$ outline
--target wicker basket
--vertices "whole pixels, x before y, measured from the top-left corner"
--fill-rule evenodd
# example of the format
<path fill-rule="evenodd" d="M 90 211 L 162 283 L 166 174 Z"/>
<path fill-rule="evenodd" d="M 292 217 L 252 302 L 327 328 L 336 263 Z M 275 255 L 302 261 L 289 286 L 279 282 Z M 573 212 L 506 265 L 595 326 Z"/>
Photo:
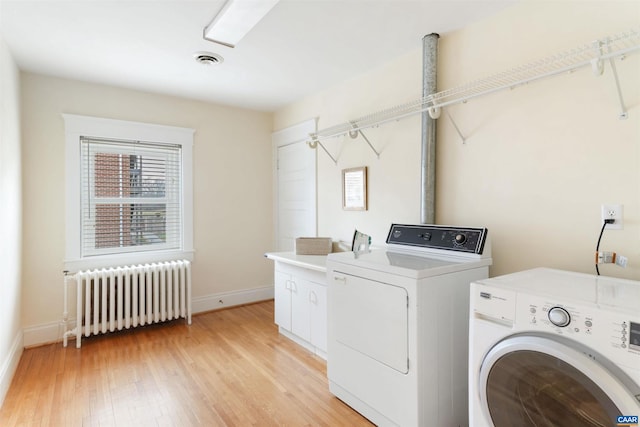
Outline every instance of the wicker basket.
<path fill-rule="evenodd" d="M 326 255 L 332 252 L 332 238 L 316 237 L 300 237 L 295 239 L 295 251 L 296 255 Z"/>

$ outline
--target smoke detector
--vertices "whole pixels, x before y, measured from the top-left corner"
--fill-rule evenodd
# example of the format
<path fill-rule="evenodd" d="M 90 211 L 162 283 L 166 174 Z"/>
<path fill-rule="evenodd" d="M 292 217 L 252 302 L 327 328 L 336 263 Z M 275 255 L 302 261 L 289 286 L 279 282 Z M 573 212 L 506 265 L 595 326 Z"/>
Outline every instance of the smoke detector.
<path fill-rule="evenodd" d="M 222 63 L 225 59 L 223 57 L 215 53 L 207 52 L 201 51 L 203 52 L 197 52 L 193 54 L 194 58 L 197 62 L 201 64 L 210 66 Z"/>

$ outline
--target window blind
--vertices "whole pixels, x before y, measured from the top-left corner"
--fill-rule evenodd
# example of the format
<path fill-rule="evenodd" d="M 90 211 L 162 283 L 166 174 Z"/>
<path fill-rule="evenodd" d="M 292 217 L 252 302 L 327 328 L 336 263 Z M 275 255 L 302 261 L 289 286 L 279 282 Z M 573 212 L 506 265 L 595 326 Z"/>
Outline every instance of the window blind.
<path fill-rule="evenodd" d="M 109 140 L 97 138 L 81 137 L 81 248 L 82 256 L 91 256 L 155 250 L 180 249 L 182 242 L 182 217 L 181 146 L 175 145 L 134 141 Z"/>

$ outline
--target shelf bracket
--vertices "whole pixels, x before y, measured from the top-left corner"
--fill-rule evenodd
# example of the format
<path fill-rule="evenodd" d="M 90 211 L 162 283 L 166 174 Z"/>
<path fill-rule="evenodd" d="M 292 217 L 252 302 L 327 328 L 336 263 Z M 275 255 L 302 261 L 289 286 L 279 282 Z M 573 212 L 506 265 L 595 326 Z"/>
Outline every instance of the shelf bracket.
<path fill-rule="evenodd" d="M 620 112 L 618 116 L 620 120 L 625 120 L 628 118 L 628 114 L 623 98 L 622 92 L 618 75 L 617 70 L 615 64 L 615 59 L 613 56 L 609 58 L 610 64 L 616 85 L 617 93 L 620 105 Z M 609 52 L 611 52 L 611 48 L 609 45 L 608 48 Z M 624 59 L 623 55 L 620 59 Z"/>
<path fill-rule="evenodd" d="M 450 112 L 446 112 L 447 117 L 448 117 L 457 133 L 460 138 L 462 142 L 462 144 L 466 144 L 466 139 L 460 130 L 453 118 L 449 113 Z"/>
<path fill-rule="evenodd" d="M 590 61 L 593 74 L 596 76 L 601 76 L 604 72 L 604 62 L 601 56 L 604 54 L 603 47 L 603 41 L 597 39 L 594 43 L 596 50 L 596 57 Z"/>
<path fill-rule="evenodd" d="M 435 120 L 440 118 L 443 110 L 442 107 L 437 106 L 428 107 L 427 111 L 430 117 Z M 454 128 L 461 140 L 463 145 L 466 143 L 466 139 L 460 130 L 450 113 L 446 110 L 446 115 L 449 119 Z"/>
<path fill-rule="evenodd" d="M 620 120 L 624 120 L 628 118 L 628 114 L 623 98 L 619 79 L 615 63 L 615 59 L 612 54 L 612 50 L 610 42 L 610 39 L 596 41 L 595 44 L 597 51 L 597 57 L 592 59 L 591 62 L 592 71 L 595 76 L 601 76 L 604 72 L 604 61 L 602 57 L 605 53 L 603 48 L 606 44 L 610 64 L 614 78 L 620 106 L 620 112 L 618 116 Z M 625 58 L 624 54 L 621 59 Z"/>
<path fill-rule="evenodd" d="M 352 125 L 354 129 L 349 131 L 349 136 L 353 139 L 357 138 L 358 135 L 362 136 L 362 137 L 366 142 L 371 149 L 376 155 L 376 156 L 379 160 L 380 156 L 380 153 L 376 150 L 368 139 L 364 134 L 361 129 L 357 128 L 357 126 L 354 121 L 350 124 Z"/>
<path fill-rule="evenodd" d="M 316 149 L 318 145 L 323 149 L 326 154 L 330 157 L 333 162 L 337 165 L 337 161 L 331 154 L 318 138 L 314 135 L 310 135 L 311 137 L 311 141 L 307 141 L 307 145 L 312 149 Z"/>

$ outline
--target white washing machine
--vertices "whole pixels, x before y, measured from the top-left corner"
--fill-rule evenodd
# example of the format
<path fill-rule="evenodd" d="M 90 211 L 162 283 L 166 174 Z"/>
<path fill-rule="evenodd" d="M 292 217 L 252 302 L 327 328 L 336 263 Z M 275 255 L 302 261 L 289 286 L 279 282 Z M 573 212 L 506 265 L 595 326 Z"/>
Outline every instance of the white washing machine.
<path fill-rule="evenodd" d="M 474 427 L 551 426 L 596 426 L 637 425 L 637 418 L 640 413 L 640 282 L 541 268 L 478 281 L 471 285 L 469 383 L 470 425 Z"/>
<path fill-rule="evenodd" d="M 331 392 L 377 425 L 455 427 L 468 425 L 467 394 L 468 325 L 469 286 L 472 281 L 488 277 L 491 254 L 486 229 L 429 225 L 403 225 L 393 224 L 387 238 L 388 247 L 363 253 L 349 252 L 330 254 L 327 259 L 328 295 L 328 336 L 327 373 Z"/>

